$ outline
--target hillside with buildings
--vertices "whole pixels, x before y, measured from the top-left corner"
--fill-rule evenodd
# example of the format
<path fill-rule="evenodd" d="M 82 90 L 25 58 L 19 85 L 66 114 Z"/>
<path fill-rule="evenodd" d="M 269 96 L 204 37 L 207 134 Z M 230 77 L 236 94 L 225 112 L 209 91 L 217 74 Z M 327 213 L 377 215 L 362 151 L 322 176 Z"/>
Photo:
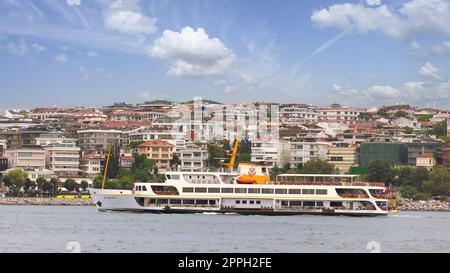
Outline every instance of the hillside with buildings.
<path fill-rule="evenodd" d="M 233 104 L 229 105 L 207 100 L 195 100 L 182 103 L 166 101 L 152 101 L 134 105 L 120 102 L 110 106 L 93 108 L 39 108 L 28 110 L 7 110 L 0 118 L 0 172 L 4 178 L 13 170 L 18 168 L 24 170 L 31 184 L 42 178 L 46 180 L 57 179 L 63 186 L 65 181 L 86 182 L 91 186 L 104 170 L 106 154 L 111 150 L 112 164 L 107 176 L 112 179 L 128 176 L 128 183 L 143 177 L 135 162 L 136 158 L 147 159 L 152 169 L 143 179 L 149 179 L 168 170 L 197 171 L 218 170 L 235 139 L 245 140 L 245 147 L 240 147 L 239 161 L 263 162 L 268 168 L 290 172 L 301 172 L 306 164 L 318 159 L 333 166 L 332 172 L 362 174 L 368 179 L 373 175 L 387 185 L 402 186 L 403 192 L 411 191 L 412 198 L 419 193 L 437 194 L 425 186 L 403 183 L 405 179 L 415 180 L 413 173 L 425 170 L 427 176 L 420 181 L 426 183 L 434 173 L 450 168 L 449 128 L 448 123 L 450 112 L 444 109 L 422 108 L 405 105 L 384 106 L 377 108 L 365 109 L 334 104 L 328 107 L 318 107 L 307 104 L 285 104 L 271 103 Z M 371 173 L 375 165 L 387 161 L 390 174 L 388 178 Z"/>

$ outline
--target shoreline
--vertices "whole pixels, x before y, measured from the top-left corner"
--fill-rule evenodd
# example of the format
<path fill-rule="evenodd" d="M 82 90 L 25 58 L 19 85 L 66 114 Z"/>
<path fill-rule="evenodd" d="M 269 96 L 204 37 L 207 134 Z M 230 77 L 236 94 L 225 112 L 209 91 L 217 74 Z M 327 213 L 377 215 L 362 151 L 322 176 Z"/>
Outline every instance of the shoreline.
<path fill-rule="evenodd" d="M 450 212 L 450 203 L 449 201 L 427 200 L 419 200 L 417 201 L 409 199 L 403 199 L 398 202 L 397 210 L 402 211 L 433 211 Z"/>
<path fill-rule="evenodd" d="M 87 199 L 77 198 L 71 199 L 67 198 L 51 198 L 29 197 L 0 197 L 0 206 L 16 205 L 31 206 L 95 206 L 91 198 Z"/>

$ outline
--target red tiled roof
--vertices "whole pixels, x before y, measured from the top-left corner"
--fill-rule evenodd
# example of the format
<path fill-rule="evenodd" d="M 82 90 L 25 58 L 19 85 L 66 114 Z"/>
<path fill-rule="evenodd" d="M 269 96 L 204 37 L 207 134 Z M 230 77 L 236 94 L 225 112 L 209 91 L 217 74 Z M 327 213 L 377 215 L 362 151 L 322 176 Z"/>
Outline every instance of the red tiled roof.
<path fill-rule="evenodd" d="M 418 155 L 415 157 L 420 158 L 430 158 L 431 157 L 432 159 L 433 155 L 432 153 L 425 153 L 423 154 Z"/>
<path fill-rule="evenodd" d="M 139 145 L 138 147 L 155 146 L 169 146 L 173 147 L 174 145 L 160 139 L 155 139 L 157 140 L 148 140 L 144 143 Z"/>

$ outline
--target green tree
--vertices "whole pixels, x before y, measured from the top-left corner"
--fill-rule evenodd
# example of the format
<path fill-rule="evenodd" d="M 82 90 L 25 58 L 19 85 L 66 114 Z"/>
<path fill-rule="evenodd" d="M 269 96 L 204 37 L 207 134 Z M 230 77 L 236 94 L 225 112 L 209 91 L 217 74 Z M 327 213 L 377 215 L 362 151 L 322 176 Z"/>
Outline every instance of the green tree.
<path fill-rule="evenodd" d="M 402 129 L 404 129 L 406 134 L 412 134 L 414 130 L 413 128 L 407 126 Z"/>
<path fill-rule="evenodd" d="M 10 179 L 11 183 L 15 189 L 19 192 L 21 191 L 22 187 L 24 187 L 24 184 L 28 176 L 27 172 L 20 168 L 15 168 L 8 171 L 8 176 Z"/>
<path fill-rule="evenodd" d="M 411 186 L 412 182 L 412 173 L 413 171 L 411 167 L 407 166 L 403 166 L 393 172 L 397 174 L 398 179 L 394 181 L 394 185 L 407 185 Z"/>
<path fill-rule="evenodd" d="M 78 186 L 78 184 L 75 180 L 71 179 L 66 179 L 63 185 L 64 185 L 64 186 L 67 190 L 71 192 L 72 191 L 76 190 Z"/>
<path fill-rule="evenodd" d="M 93 183 L 93 188 L 100 189 L 102 188 L 103 177 L 101 176 L 96 176 L 95 178 L 94 176 Z"/>
<path fill-rule="evenodd" d="M 418 192 L 416 188 L 409 185 L 405 185 L 407 186 L 403 186 L 400 192 L 401 196 L 405 198 L 410 198 L 410 199 L 414 198 L 417 194 Z"/>
<path fill-rule="evenodd" d="M 39 177 L 38 179 L 37 177 L 36 184 L 39 189 L 40 189 L 41 193 L 43 192 L 43 187 L 46 182 L 47 184 L 47 180 L 43 177 Z"/>
<path fill-rule="evenodd" d="M 403 117 L 407 118 L 408 117 L 408 113 L 406 111 L 402 110 L 399 110 L 394 113 L 394 118 L 398 118 Z"/>
<path fill-rule="evenodd" d="M 80 183 L 80 187 L 84 190 L 82 191 L 86 191 L 86 189 L 87 189 L 89 185 L 87 181 L 86 180 L 82 180 Z"/>
<path fill-rule="evenodd" d="M 446 120 L 439 122 L 433 125 L 433 128 L 429 130 L 429 132 L 431 135 L 435 135 L 438 137 L 448 136 L 447 135 L 447 120 Z"/>
<path fill-rule="evenodd" d="M 450 174 L 446 167 L 437 167 L 430 172 L 429 176 L 429 180 L 422 183 L 422 188 L 426 193 L 437 196 L 445 195 L 446 194 L 448 189 L 450 189 Z"/>
<path fill-rule="evenodd" d="M 373 119 L 373 116 L 371 114 L 367 113 L 361 113 L 358 115 L 358 119 L 367 121 Z"/>
<path fill-rule="evenodd" d="M 13 186 L 13 184 L 9 176 L 6 175 L 2 177 L 2 182 L 5 187 L 12 188 Z"/>
<path fill-rule="evenodd" d="M 224 151 L 223 147 L 220 146 L 215 144 L 209 144 L 208 143 L 207 148 L 209 155 L 209 157 L 207 162 L 208 168 L 215 169 L 217 169 L 221 167 L 221 158 L 224 158 Z"/>
<path fill-rule="evenodd" d="M 367 180 L 370 182 L 384 182 L 386 185 L 392 183 L 394 178 L 394 173 L 390 165 L 387 161 L 383 160 L 377 160 L 372 162 L 371 162 L 368 168 Z"/>
<path fill-rule="evenodd" d="M 431 120 L 432 116 L 433 115 L 422 115 L 418 117 L 417 120 L 417 121 L 422 122 L 429 122 Z"/>
<path fill-rule="evenodd" d="M 55 196 L 59 189 L 59 180 L 56 178 L 51 178 L 50 181 L 51 187 L 52 185 L 53 196 Z"/>
<path fill-rule="evenodd" d="M 428 180 L 429 178 L 429 171 L 424 167 L 419 167 L 417 168 L 412 170 L 411 175 L 411 185 L 417 189 L 420 189 L 423 182 Z"/>
<path fill-rule="evenodd" d="M 142 140 L 138 140 L 140 141 L 131 141 L 129 145 L 129 147 L 134 149 L 138 147 L 140 145 L 146 142 Z"/>
<path fill-rule="evenodd" d="M 283 170 L 277 166 L 275 166 L 269 170 L 270 178 L 273 181 L 275 181 L 277 176 L 278 176 L 278 175 L 283 173 Z"/>
<path fill-rule="evenodd" d="M 302 168 L 298 171 L 301 173 L 304 174 L 331 174 L 336 173 L 336 170 L 333 164 L 328 163 L 326 160 L 324 160 L 317 158 L 313 158 L 304 164 Z"/>
<path fill-rule="evenodd" d="M 389 115 L 386 108 L 384 107 L 380 108 L 377 112 L 377 115 L 384 118 L 389 118 Z"/>

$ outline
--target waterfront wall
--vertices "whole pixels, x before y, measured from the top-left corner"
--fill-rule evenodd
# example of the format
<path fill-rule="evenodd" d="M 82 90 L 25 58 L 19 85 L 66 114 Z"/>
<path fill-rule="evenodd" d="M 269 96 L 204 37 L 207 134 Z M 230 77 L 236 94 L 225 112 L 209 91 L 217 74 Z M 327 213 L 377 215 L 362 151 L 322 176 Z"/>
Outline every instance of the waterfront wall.
<path fill-rule="evenodd" d="M 0 205 L 29 205 L 52 206 L 94 206 L 93 199 L 83 199 L 79 198 L 75 199 L 53 198 L 40 198 L 34 197 L 36 198 L 30 197 L 0 197 Z"/>
<path fill-rule="evenodd" d="M 402 199 L 404 200 L 399 201 L 397 208 L 401 211 L 449 211 L 450 213 L 450 202 L 448 201 L 429 200 L 427 201 L 424 200 L 416 201 L 409 199 Z"/>

